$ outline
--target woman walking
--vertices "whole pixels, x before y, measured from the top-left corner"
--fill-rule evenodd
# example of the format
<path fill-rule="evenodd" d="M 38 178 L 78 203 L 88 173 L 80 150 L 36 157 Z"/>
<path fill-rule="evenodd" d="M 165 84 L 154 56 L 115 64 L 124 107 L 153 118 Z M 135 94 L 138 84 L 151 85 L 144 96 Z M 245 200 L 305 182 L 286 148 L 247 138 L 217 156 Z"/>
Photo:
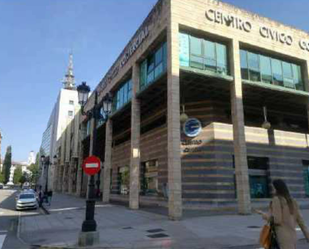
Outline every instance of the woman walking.
<path fill-rule="evenodd" d="M 275 194 L 270 204 L 270 209 L 268 214 L 262 212 L 258 210 L 257 212 L 262 215 L 263 219 L 269 221 L 273 218 L 275 226 L 275 230 L 280 249 L 296 249 L 297 238 L 296 229 L 296 225 L 298 224 L 307 240 L 309 243 L 309 231 L 305 224 L 300 212 L 297 202 L 292 198 L 286 185 L 284 181 L 280 179 L 273 181 L 273 185 L 275 192 Z"/>

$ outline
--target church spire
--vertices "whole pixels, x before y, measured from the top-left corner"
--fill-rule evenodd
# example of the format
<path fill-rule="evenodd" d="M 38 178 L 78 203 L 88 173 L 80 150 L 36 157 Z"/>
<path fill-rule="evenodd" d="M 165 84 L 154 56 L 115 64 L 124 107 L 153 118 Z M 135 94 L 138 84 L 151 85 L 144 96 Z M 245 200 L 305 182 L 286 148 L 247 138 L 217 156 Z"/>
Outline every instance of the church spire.
<path fill-rule="evenodd" d="M 72 53 L 70 53 L 69 58 L 69 63 L 68 67 L 67 72 L 63 81 L 64 87 L 64 89 L 75 89 L 75 83 L 73 71 L 73 57 Z"/>

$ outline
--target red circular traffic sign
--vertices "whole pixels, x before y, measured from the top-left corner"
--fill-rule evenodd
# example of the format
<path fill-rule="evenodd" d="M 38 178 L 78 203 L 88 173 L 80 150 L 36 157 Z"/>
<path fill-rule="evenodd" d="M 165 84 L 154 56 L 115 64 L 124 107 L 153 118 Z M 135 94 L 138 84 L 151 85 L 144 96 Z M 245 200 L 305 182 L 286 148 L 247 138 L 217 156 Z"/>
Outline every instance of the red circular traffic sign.
<path fill-rule="evenodd" d="M 99 172 L 101 167 L 101 163 L 99 158 L 95 156 L 88 156 L 84 161 L 82 165 L 82 167 L 84 171 L 87 175 L 93 175 Z"/>

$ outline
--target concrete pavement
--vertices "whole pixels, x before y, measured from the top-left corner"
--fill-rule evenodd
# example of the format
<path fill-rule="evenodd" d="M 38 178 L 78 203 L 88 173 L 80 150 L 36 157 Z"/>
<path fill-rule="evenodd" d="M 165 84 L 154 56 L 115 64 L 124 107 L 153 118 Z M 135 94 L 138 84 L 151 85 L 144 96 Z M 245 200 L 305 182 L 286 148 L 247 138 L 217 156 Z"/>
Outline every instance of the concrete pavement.
<path fill-rule="evenodd" d="M 95 216 L 100 234 L 100 244 L 98 248 L 175 248 L 179 249 L 186 248 L 194 249 L 201 248 L 258 248 L 257 241 L 263 222 L 260 216 L 256 215 L 244 216 L 230 215 L 205 216 L 190 218 L 185 218 L 180 221 L 170 221 L 166 216 L 141 210 L 133 211 L 123 206 L 113 205 L 104 205 L 101 203 L 97 203 Z M 76 243 L 85 215 L 85 200 L 80 198 L 67 195 L 55 194 L 53 200 L 52 205 L 46 207 L 51 215 L 45 215 L 29 217 L 22 217 L 20 224 L 20 236 L 27 243 L 32 245 L 59 246 L 71 247 L 76 248 Z M 303 210 L 303 214 L 309 225 L 309 210 Z M 299 245 L 303 244 L 308 249 L 308 245 L 304 241 L 300 241 Z M 299 239 L 303 238 L 302 233 L 298 231 Z"/>

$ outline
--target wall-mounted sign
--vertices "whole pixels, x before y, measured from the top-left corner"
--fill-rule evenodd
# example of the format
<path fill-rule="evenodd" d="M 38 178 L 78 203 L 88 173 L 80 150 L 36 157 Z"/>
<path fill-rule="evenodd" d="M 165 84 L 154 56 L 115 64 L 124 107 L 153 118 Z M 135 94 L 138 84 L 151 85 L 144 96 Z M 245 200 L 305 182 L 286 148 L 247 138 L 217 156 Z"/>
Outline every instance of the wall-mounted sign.
<path fill-rule="evenodd" d="M 243 31 L 248 32 L 248 33 L 252 31 L 252 24 L 248 21 L 229 13 L 225 13 L 221 11 L 212 9 L 208 9 L 205 13 L 206 19 L 211 22 L 216 23 L 223 25 Z M 263 38 L 267 39 L 284 44 L 289 46 L 293 44 L 293 39 L 292 35 L 288 34 L 288 33 L 265 26 L 259 26 L 259 33 Z M 304 50 L 309 52 L 309 40 L 300 39 L 299 44 L 300 49 Z"/>
<path fill-rule="evenodd" d="M 183 126 L 183 130 L 186 136 L 190 137 L 194 137 L 198 135 L 201 132 L 202 128 L 201 122 L 198 119 L 194 118 L 190 118 L 185 122 Z"/>

